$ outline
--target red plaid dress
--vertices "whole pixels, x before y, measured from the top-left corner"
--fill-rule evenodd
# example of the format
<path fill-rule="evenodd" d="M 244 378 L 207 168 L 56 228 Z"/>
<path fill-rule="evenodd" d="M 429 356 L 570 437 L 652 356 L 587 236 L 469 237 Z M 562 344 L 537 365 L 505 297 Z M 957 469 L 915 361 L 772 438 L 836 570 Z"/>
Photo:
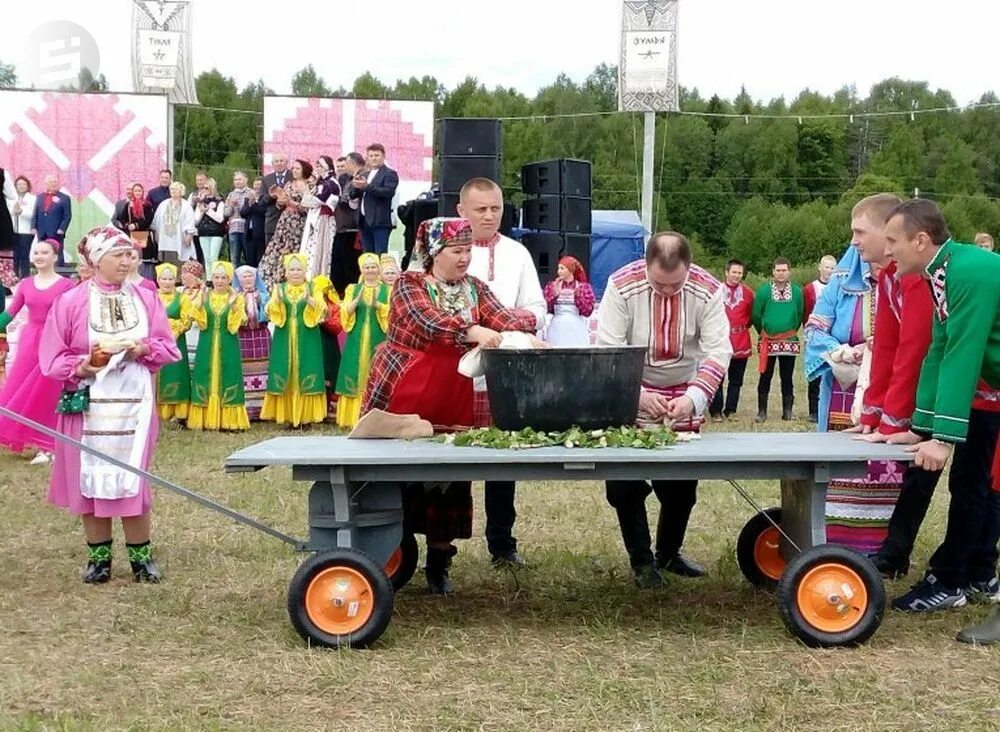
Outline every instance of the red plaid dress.
<path fill-rule="evenodd" d="M 400 414 L 417 414 L 431 422 L 439 430 L 450 430 L 470 427 L 473 416 L 473 381 L 457 372 L 458 361 L 470 347 L 463 338 L 470 325 L 478 324 L 494 330 L 534 332 L 537 320 L 530 312 L 504 309 L 486 285 L 471 277 L 473 300 L 470 319 L 443 311 L 433 293 L 432 281 L 423 273 L 407 272 L 396 282 L 390 307 L 389 326 L 385 342 L 376 349 L 361 414 L 376 408 Z M 471 482 L 454 482 L 444 486 L 417 484 L 408 486 L 404 502 L 407 528 L 415 533 L 423 533 L 432 541 L 449 541 L 455 538 L 469 538 L 472 532 Z"/>

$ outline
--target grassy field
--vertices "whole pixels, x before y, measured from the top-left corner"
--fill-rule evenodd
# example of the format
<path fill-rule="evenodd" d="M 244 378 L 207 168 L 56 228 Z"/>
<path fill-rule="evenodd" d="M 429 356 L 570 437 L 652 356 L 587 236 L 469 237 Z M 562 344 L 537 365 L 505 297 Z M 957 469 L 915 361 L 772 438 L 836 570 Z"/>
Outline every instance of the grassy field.
<path fill-rule="evenodd" d="M 21 458 L 0 457 L 0 728 L 18 730 L 115 730 L 258 729 L 291 730 L 545 730 L 1000 729 L 1000 655 L 954 643 L 955 630 L 986 615 L 987 608 L 970 608 L 929 618 L 890 612 L 871 644 L 856 650 L 815 651 L 804 648 L 784 632 L 772 594 L 756 591 L 742 580 L 733 557 L 737 533 L 753 511 L 728 485 L 704 483 L 685 549 L 712 570 L 706 580 L 674 580 L 660 593 L 634 589 L 613 515 L 598 484 L 525 484 L 519 489 L 517 534 L 532 567 L 516 575 L 490 568 L 478 514 L 475 539 L 463 543 L 453 571 L 458 594 L 444 600 L 426 595 L 421 575 L 397 597 L 394 621 L 379 643 L 369 651 L 309 651 L 288 624 L 284 593 L 300 557 L 278 542 L 159 490 L 154 515 L 156 552 L 168 579 L 162 586 L 135 586 L 129 580 L 119 528 L 116 579 L 105 587 L 87 587 L 79 581 L 84 545 L 78 521 L 44 503 L 47 469 L 32 468 Z M 258 425 L 250 435 L 195 435 L 169 427 L 162 437 L 154 470 L 298 536 L 305 533 L 306 485 L 293 483 L 285 469 L 231 477 L 220 469 L 228 453 L 276 433 Z M 945 492 L 939 490 L 914 559 L 922 565 L 943 531 Z M 778 503 L 776 484 L 749 483 L 750 492 L 765 506 Z M 744 398 L 743 417 L 725 428 L 749 431 L 750 399 Z M 767 429 L 809 429 L 808 424 L 771 422 Z M 890 597 L 907 587 L 903 581 L 890 585 Z"/>

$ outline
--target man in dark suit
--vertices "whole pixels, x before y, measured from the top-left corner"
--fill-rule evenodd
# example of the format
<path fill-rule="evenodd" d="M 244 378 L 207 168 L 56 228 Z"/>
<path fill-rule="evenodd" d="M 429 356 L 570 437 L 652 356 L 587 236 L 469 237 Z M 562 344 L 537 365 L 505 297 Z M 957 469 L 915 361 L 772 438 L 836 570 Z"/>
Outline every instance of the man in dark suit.
<path fill-rule="evenodd" d="M 67 194 L 60 192 L 58 178 L 54 175 L 49 175 L 45 177 L 46 192 L 38 197 L 32 221 L 32 234 L 40 240 L 55 239 L 62 245 L 72 217 L 71 199 Z M 64 266 L 64 247 L 60 247 L 58 255 L 58 266 Z"/>
<path fill-rule="evenodd" d="M 365 167 L 365 159 L 360 153 L 352 152 L 344 156 L 342 163 L 343 171 L 338 177 L 338 182 L 341 188 L 340 200 L 335 210 L 336 229 L 331 267 L 331 279 L 337 292 L 343 297 L 348 284 L 357 282 L 360 276 L 360 269 L 358 264 L 359 250 L 355 248 L 359 234 L 360 200 L 354 193 L 353 180 Z"/>
<path fill-rule="evenodd" d="M 292 180 L 291 172 L 287 166 L 288 159 L 285 153 L 275 153 L 272 157 L 273 172 L 264 176 L 262 180 L 260 203 L 265 208 L 265 238 L 264 243 L 265 247 L 270 241 L 274 234 L 281 211 L 277 206 L 276 200 L 268 193 L 273 186 L 283 187 Z"/>
<path fill-rule="evenodd" d="M 397 173 L 385 165 L 385 147 L 378 143 L 372 143 L 366 150 L 368 169 L 366 176 L 363 171 L 354 177 L 352 184 L 354 189 L 352 196 L 361 199 L 360 230 L 364 252 L 387 253 L 390 233 L 393 227 L 392 216 L 392 204 L 399 182 Z"/>
<path fill-rule="evenodd" d="M 151 217 L 155 215 L 156 211 L 161 203 L 170 198 L 169 188 L 173 180 L 172 170 L 168 169 L 162 169 L 159 173 L 158 186 L 151 188 L 148 192 L 146 198 L 151 210 Z M 158 245 L 156 239 L 155 232 L 150 231 L 147 246 L 143 252 L 143 260 L 158 260 Z"/>

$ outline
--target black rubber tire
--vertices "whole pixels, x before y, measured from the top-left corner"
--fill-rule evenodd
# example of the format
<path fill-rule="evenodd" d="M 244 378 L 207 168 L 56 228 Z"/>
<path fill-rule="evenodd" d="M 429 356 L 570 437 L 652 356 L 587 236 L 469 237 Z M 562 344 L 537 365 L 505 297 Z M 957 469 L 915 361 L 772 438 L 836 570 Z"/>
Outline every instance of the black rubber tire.
<path fill-rule="evenodd" d="M 312 645 L 331 648 L 366 648 L 379 639 L 389 624 L 393 612 L 394 590 L 382 567 L 367 555 L 360 551 L 352 549 L 338 549 L 315 554 L 301 564 L 290 582 L 287 603 L 291 623 L 302 638 Z M 348 567 L 362 574 L 371 586 L 374 596 L 371 616 L 359 630 L 348 634 L 331 634 L 319 628 L 310 617 L 305 605 L 306 592 L 316 575 L 329 568 L 338 566 Z"/>
<path fill-rule="evenodd" d="M 755 547 L 758 539 L 763 532 L 771 528 L 773 524 L 767 519 L 768 515 L 776 523 L 780 525 L 781 519 L 781 507 L 770 507 L 753 516 L 744 526 L 739 535 L 736 547 L 736 556 L 739 567 L 745 577 L 750 583 L 758 588 L 772 590 L 776 589 L 779 580 L 770 577 L 762 571 L 757 562 L 755 555 Z"/>
<path fill-rule="evenodd" d="M 412 533 L 404 531 L 400 547 L 402 552 L 401 563 L 396 572 L 389 575 L 389 579 L 395 591 L 399 591 L 410 582 L 416 571 L 419 559 L 419 548 L 415 537 Z"/>
<path fill-rule="evenodd" d="M 886 594 L 883 579 L 871 561 L 860 553 L 838 545 L 823 544 L 804 551 L 790 562 L 778 586 L 779 611 L 783 621 L 790 632 L 809 647 L 832 647 L 857 646 L 867 641 L 878 629 L 885 614 Z M 810 570 L 822 564 L 837 564 L 845 566 L 857 574 L 863 583 L 868 596 L 868 604 L 863 614 L 853 626 L 841 632 L 830 632 L 817 628 L 805 619 L 798 605 L 797 596 L 801 581 Z"/>

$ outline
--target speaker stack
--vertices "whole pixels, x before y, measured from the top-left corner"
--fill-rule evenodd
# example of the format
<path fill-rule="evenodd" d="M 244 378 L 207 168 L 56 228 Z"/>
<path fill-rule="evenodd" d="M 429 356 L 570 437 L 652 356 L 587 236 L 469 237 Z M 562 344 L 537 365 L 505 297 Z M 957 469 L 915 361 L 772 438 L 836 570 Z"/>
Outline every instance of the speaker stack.
<path fill-rule="evenodd" d="M 531 254 L 541 281 L 545 283 L 555 278 L 559 259 L 563 256 L 571 256 L 578 259 L 589 274 L 592 225 L 592 187 L 590 162 L 570 159 L 559 159 L 528 164 L 522 167 L 522 190 L 528 196 L 523 204 L 522 225 L 530 231 L 522 235 L 522 242 Z"/>
<path fill-rule="evenodd" d="M 499 183 L 502 172 L 502 141 L 501 122 L 497 119 L 469 118 L 442 118 L 438 124 L 438 149 L 440 201 L 438 216 L 456 216 L 460 190 L 471 178 L 484 177 Z"/>

